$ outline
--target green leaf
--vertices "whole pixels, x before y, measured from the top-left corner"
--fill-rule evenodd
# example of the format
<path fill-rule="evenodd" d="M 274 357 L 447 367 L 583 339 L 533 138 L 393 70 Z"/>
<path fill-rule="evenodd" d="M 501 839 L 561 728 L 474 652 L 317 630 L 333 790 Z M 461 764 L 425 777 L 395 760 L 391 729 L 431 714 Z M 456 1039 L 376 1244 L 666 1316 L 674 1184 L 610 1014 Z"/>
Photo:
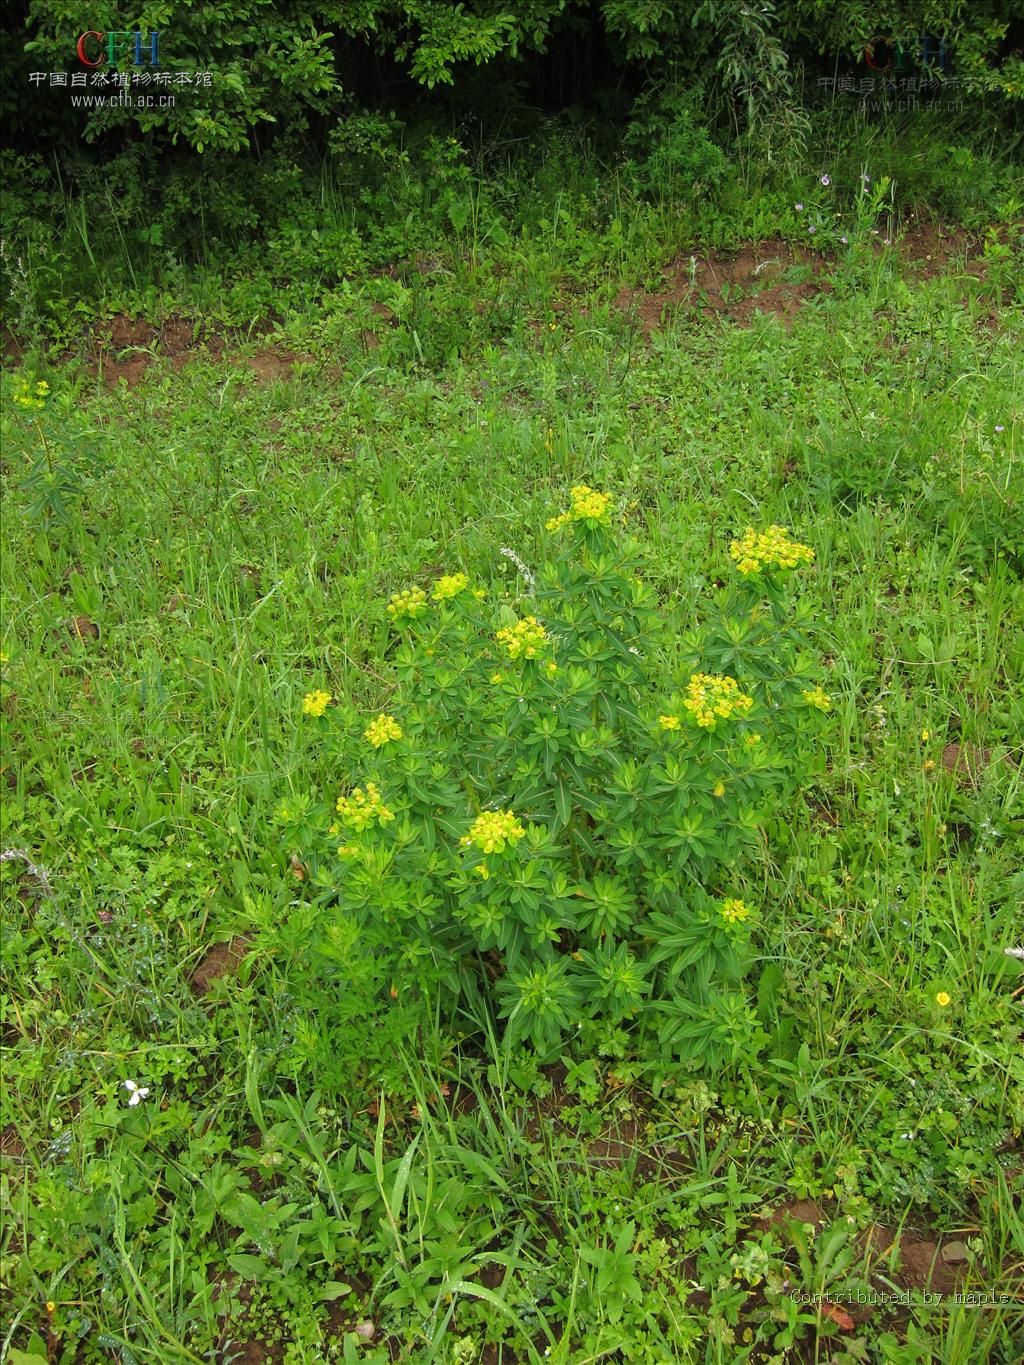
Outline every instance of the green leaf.
<path fill-rule="evenodd" d="M 337 1281 L 327 1281 L 316 1295 L 319 1302 L 331 1302 L 350 1293 L 352 1288 L 348 1283 Z"/>
<path fill-rule="evenodd" d="M 559 778 L 556 782 L 554 791 L 556 811 L 561 825 L 567 825 L 571 817 L 572 809 L 572 799 L 570 791 L 563 780 Z"/>

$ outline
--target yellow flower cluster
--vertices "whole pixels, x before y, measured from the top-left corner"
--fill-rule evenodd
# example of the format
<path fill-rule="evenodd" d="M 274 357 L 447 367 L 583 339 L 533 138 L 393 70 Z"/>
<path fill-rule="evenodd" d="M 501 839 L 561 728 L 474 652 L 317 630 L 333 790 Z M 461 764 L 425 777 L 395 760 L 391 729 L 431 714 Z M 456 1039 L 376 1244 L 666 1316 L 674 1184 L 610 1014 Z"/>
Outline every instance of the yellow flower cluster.
<path fill-rule="evenodd" d="M 483 812 L 475 820 L 468 834 L 459 841 L 464 846 L 474 845 L 486 854 L 503 851 L 507 843 L 514 844 L 524 837 L 526 831 L 511 810 L 500 812 Z"/>
<path fill-rule="evenodd" d="M 365 791 L 358 787 L 353 790 L 350 796 L 339 796 L 336 807 L 343 824 L 360 832 L 366 829 L 376 821 L 382 826 L 395 818 L 393 812 L 384 804 L 376 784 L 368 781 Z"/>
<path fill-rule="evenodd" d="M 744 922 L 749 916 L 750 910 L 741 899 L 728 898 L 722 902 L 720 908 L 720 913 L 728 925 Z"/>
<path fill-rule="evenodd" d="M 440 602 L 452 599 L 469 586 L 469 578 L 463 573 L 458 573 L 451 575 L 443 575 L 436 581 L 431 595 L 434 601 Z"/>
<path fill-rule="evenodd" d="M 570 490 L 571 508 L 557 517 L 549 519 L 546 526 L 549 531 L 557 531 L 570 522 L 585 520 L 607 524 L 610 520 L 609 511 L 611 500 L 611 495 L 594 490 L 587 485 L 578 485 Z"/>
<path fill-rule="evenodd" d="M 513 660 L 522 657 L 529 659 L 536 658 L 547 637 L 544 627 L 538 622 L 536 617 L 532 615 L 516 622 L 513 627 L 499 630 L 495 638 Z"/>
<path fill-rule="evenodd" d="M 741 539 L 730 542 L 730 553 L 740 573 L 745 576 L 758 573 L 765 568 L 793 569 L 802 563 L 812 563 L 815 556 L 812 547 L 791 540 L 787 529 L 773 524 L 762 533 L 748 527 Z"/>
<path fill-rule="evenodd" d="M 28 380 L 22 379 L 17 381 L 12 392 L 12 400 L 15 405 L 27 410 L 38 410 L 44 408 L 50 391 L 50 385 L 44 380 L 37 381 L 33 386 Z"/>
<path fill-rule="evenodd" d="M 409 589 L 393 594 L 388 605 L 387 610 L 392 619 L 397 621 L 401 617 L 407 617 L 413 619 L 423 613 L 427 608 L 427 596 L 424 590 L 417 585 Z"/>
<path fill-rule="evenodd" d="M 804 701 L 809 705 L 823 712 L 828 712 L 831 708 L 831 698 L 819 685 L 814 688 L 806 690 L 802 693 Z"/>
<path fill-rule="evenodd" d="M 704 728 L 714 729 L 719 719 L 728 719 L 736 713 L 745 714 L 753 704 L 753 698 L 743 693 L 735 679 L 727 675 L 693 674 L 690 679 L 683 705 L 697 725 Z"/>
<path fill-rule="evenodd" d="M 304 714 L 316 717 L 322 716 L 332 699 L 332 695 L 328 692 L 319 689 L 315 689 L 304 696 L 303 707 Z"/>
<path fill-rule="evenodd" d="M 658 723 L 663 730 L 670 731 L 676 731 L 680 729 L 680 721 L 679 717 L 671 715 L 660 715 L 658 718 Z"/>
<path fill-rule="evenodd" d="M 370 724 L 364 732 L 364 737 L 374 748 L 379 748 L 391 741 L 401 739 L 404 732 L 392 716 L 381 713 Z"/>

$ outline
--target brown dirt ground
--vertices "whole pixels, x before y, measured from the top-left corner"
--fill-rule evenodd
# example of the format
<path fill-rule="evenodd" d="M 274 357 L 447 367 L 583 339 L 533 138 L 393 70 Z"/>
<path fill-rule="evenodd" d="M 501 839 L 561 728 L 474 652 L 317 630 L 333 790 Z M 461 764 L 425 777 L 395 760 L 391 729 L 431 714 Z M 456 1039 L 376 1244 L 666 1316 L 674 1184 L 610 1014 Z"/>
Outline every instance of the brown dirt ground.
<path fill-rule="evenodd" d="M 229 941 L 213 944 L 205 953 L 192 974 L 191 983 L 196 995 L 206 995 L 215 981 L 225 976 L 235 976 L 249 948 L 250 938 L 246 935 L 237 935 Z"/>
<path fill-rule="evenodd" d="M 268 345 L 247 356 L 234 355 L 241 336 L 212 332 L 183 317 L 172 316 L 158 327 L 123 313 L 100 324 L 91 335 L 87 363 L 87 371 L 114 389 L 122 380 L 130 388 L 140 383 L 151 365 L 159 359 L 165 359 L 175 371 L 198 359 L 220 360 L 230 355 L 249 368 L 258 381 L 265 382 L 289 378 L 298 365 L 315 363 L 311 356 Z M 263 335 L 272 328 L 270 321 L 254 329 L 254 335 Z"/>
<path fill-rule="evenodd" d="M 832 291 L 830 258 L 810 249 L 775 238 L 728 253 L 711 252 L 679 255 L 663 269 L 665 289 L 650 292 L 624 288 L 616 296 L 615 307 L 636 317 L 640 329 L 648 336 L 682 311 L 704 318 L 724 317 L 743 327 L 751 325 L 757 313 L 777 317 L 787 330 L 803 305 Z M 980 247 L 977 239 L 961 229 L 946 229 L 940 224 L 917 223 L 900 240 L 900 250 L 920 278 L 933 278 L 943 273 L 954 260 L 966 259 L 966 272 L 983 278 L 984 264 L 972 256 Z"/>

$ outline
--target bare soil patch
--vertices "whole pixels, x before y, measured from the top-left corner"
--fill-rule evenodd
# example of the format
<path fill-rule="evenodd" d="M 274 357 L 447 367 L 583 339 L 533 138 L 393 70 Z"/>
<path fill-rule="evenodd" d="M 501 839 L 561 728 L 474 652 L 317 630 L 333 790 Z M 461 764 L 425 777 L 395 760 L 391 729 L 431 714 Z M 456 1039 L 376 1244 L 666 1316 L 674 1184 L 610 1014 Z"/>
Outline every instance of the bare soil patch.
<path fill-rule="evenodd" d="M 230 941 L 214 944 L 208 949 L 194 970 L 191 980 L 192 987 L 196 994 L 203 995 L 207 994 L 216 980 L 226 976 L 234 977 L 247 953 L 251 941 L 249 935 L 236 935 Z"/>
<path fill-rule="evenodd" d="M 751 326 L 757 313 L 777 317 L 787 329 L 805 304 L 831 292 L 832 259 L 820 252 L 776 238 L 743 247 L 734 252 L 683 252 L 663 268 L 664 288 L 652 291 L 624 288 L 616 296 L 615 307 L 635 316 L 642 331 L 648 336 L 682 312 L 706 319 L 725 317 L 739 326 Z M 966 273 L 984 279 L 986 265 L 977 258 L 981 245 L 978 235 L 939 223 L 919 222 L 910 227 L 898 241 L 900 252 L 920 279 L 934 278 L 964 260 Z"/>
<path fill-rule="evenodd" d="M 729 253 L 681 255 L 663 269 L 665 289 L 653 292 L 623 288 L 615 298 L 615 307 L 635 315 L 642 330 L 649 335 L 681 311 L 705 318 L 726 317 L 740 325 L 750 325 L 757 311 L 777 317 L 788 327 L 804 302 L 833 288 L 824 275 L 829 263 L 821 256 L 776 238 Z"/>
<path fill-rule="evenodd" d="M 193 361 L 203 359 L 217 361 L 229 356 L 252 371 L 258 381 L 265 382 L 290 378 L 297 366 L 314 362 L 311 356 L 268 344 L 250 355 L 237 354 L 237 348 L 246 339 L 267 334 L 274 325 L 270 319 L 245 333 L 213 331 L 200 322 L 174 315 L 158 326 L 122 313 L 96 327 L 90 337 L 87 361 L 87 370 L 113 389 L 123 382 L 130 388 L 140 384 L 153 363 L 164 361 L 177 371 Z"/>

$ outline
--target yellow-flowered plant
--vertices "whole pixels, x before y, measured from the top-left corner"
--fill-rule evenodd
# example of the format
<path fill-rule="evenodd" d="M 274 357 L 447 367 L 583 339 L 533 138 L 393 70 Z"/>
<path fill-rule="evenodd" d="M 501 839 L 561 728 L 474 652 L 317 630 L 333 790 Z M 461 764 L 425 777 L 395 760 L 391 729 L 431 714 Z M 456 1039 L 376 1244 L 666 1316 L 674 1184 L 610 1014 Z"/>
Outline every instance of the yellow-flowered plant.
<path fill-rule="evenodd" d="M 514 845 L 525 836 L 526 830 L 511 810 L 492 812 L 483 812 L 476 817 L 469 831 L 460 841 L 463 846 L 475 845 L 479 850 L 486 854 L 503 851 L 507 844 Z"/>
<path fill-rule="evenodd" d="M 730 554 L 739 572 L 744 576 L 755 575 L 766 569 L 796 569 L 799 565 L 812 563 L 815 557 L 813 549 L 805 544 L 792 540 L 787 529 L 773 524 L 761 533 L 748 526 L 741 538 L 730 542 Z"/>
<path fill-rule="evenodd" d="M 554 532 L 573 522 L 586 522 L 593 526 L 610 524 L 611 495 L 593 489 L 586 485 L 577 485 L 570 490 L 571 505 L 568 510 L 548 520 L 546 526 L 548 530 Z"/>
<path fill-rule="evenodd" d="M 336 808 L 341 824 L 358 832 L 365 831 L 375 824 L 382 826 L 394 820 L 394 813 L 384 803 L 377 785 L 369 780 L 364 787 L 355 787 L 348 796 L 342 795 L 337 799 Z"/>
<path fill-rule="evenodd" d="M 304 714 L 315 717 L 322 717 L 333 697 L 329 692 L 319 689 L 315 689 L 305 695 L 303 703 L 303 710 Z"/>
<path fill-rule="evenodd" d="M 700 673 L 691 675 L 682 706 L 699 727 L 714 729 L 719 720 L 727 720 L 736 715 L 745 715 L 753 705 L 753 698 L 742 692 L 736 680 L 728 675 L 714 675 Z"/>
<path fill-rule="evenodd" d="M 393 716 L 381 713 L 371 723 L 364 732 L 364 738 L 375 748 L 380 748 L 390 742 L 401 739 L 403 735 L 403 731 Z"/>
<path fill-rule="evenodd" d="M 831 709 L 832 701 L 830 696 L 819 685 L 809 689 L 805 689 L 802 693 L 803 700 L 807 705 L 826 713 Z"/>
<path fill-rule="evenodd" d="M 497 630 L 495 637 L 497 642 L 511 659 L 534 659 L 540 656 L 547 641 L 547 633 L 535 616 L 531 615 L 517 621 L 514 626 Z"/>
<path fill-rule="evenodd" d="M 469 580 L 467 575 L 463 573 L 458 573 L 451 575 L 444 575 L 436 580 L 431 595 L 433 600 L 437 602 L 444 602 L 452 599 L 469 586 Z"/>
<path fill-rule="evenodd" d="M 736 898 L 727 898 L 721 902 L 719 909 L 722 917 L 728 925 L 732 925 L 743 922 L 748 919 L 751 912 L 743 900 Z"/>
<path fill-rule="evenodd" d="M 43 380 L 33 382 L 23 378 L 16 380 L 12 389 L 11 398 L 14 405 L 28 411 L 38 411 L 44 409 L 50 393 L 50 387 L 47 381 Z"/>
<path fill-rule="evenodd" d="M 756 576 L 737 575 L 722 599 L 725 607 L 696 633 L 682 616 L 662 624 L 655 592 L 643 582 L 637 550 L 612 523 L 610 494 L 573 488 L 567 517 L 580 533 L 559 537 L 551 564 L 518 562 L 529 605 L 508 625 L 508 585 L 482 597 L 457 573 L 395 595 L 388 610 L 403 626 L 382 665 L 395 679 L 394 714 L 383 713 L 349 733 L 340 708 L 316 732 L 335 744 L 330 762 L 348 779 L 330 830 L 325 810 L 323 846 L 300 849 L 312 882 L 367 939 L 358 961 L 388 963 L 385 990 L 419 984 L 434 998 L 452 999 L 472 974 L 481 990 L 494 993 L 512 1044 L 527 1042 L 555 1055 L 565 1035 L 589 1019 L 624 1026 L 640 1020 L 655 1046 L 696 1066 L 715 1067 L 743 1055 L 759 1031 L 743 983 L 752 955 L 748 942 L 754 917 L 742 895 L 756 874 L 765 839 L 758 811 L 780 811 L 788 788 L 808 770 L 804 752 L 822 718 L 802 701 L 818 678 L 803 619 L 790 623 L 785 594 L 763 592 Z M 665 679 L 665 660 L 682 657 L 679 676 Z M 290 835 L 311 827 L 306 816 L 284 823 Z M 458 610 L 432 608 L 458 599 Z"/>
<path fill-rule="evenodd" d="M 57 421 L 44 411 L 50 405 L 51 393 L 49 382 L 43 379 L 35 380 L 22 376 L 14 379 L 10 393 L 11 405 L 29 417 L 38 438 L 38 449 L 31 454 L 28 472 L 21 483 L 22 489 L 30 494 L 26 507 L 29 517 L 45 524 L 70 522 L 73 506 L 82 495 L 84 487 L 80 464 L 81 432 L 76 430 L 74 420 L 62 412 Z"/>
<path fill-rule="evenodd" d="M 413 620 L 422 615 L 428 610 L 427 593 L 417 585 L 393 594 L 387 607 L 388 614 L 397 622 L 403 619 Z"/>

